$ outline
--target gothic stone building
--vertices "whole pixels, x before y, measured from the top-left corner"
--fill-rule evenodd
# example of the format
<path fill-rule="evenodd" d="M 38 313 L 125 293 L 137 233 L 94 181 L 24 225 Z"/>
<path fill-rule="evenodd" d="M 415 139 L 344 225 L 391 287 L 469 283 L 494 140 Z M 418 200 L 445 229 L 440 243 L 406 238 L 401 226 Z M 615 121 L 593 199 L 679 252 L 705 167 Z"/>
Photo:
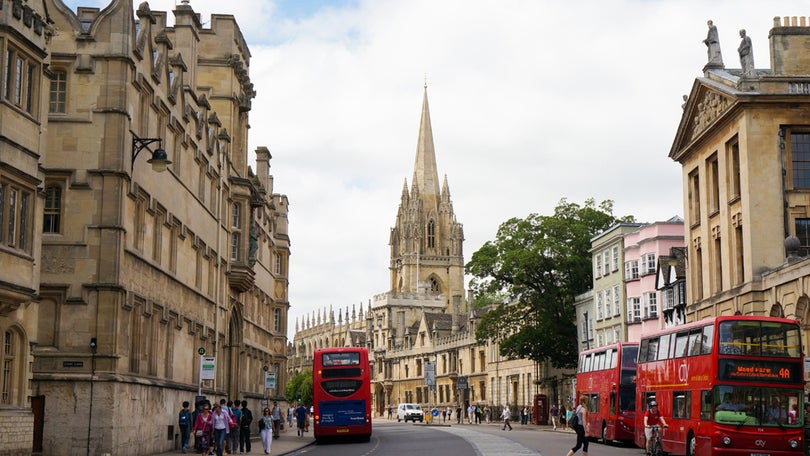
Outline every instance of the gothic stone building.
<path fill-rule="evenodd" d="M 47 14 L 43 6 L 8 0 L 0 0 L 0 140 L 0 266 L 0 360 L 0 454 L 31 454 L 35 417 L 31 410 L 31 371 L 33 363 L 33 349 L 37 341 L 38 294 L 40 275 L 40 256 L 43 206 L 46 202 L 42 190 L 43 173 L 39 166 L 44 151 L 47 133 L 48 91 L 47 65 L 49 40 L 52 32 L 47 22 Z"/>
<path fill-rule="evenodd" d="M 105 9 L 80 7 L 75 14 L 61 0 L 43 0 L 41 11 L 30 12 L 29 2 L 1 0 L 3 68 L 16 68 L 6 77 L 2 105 L 0 188 L 6 202 L 1 216 L 26 220 L 12 243 L 3 238 L 2 261 L 15 267 L 0 270 L 0 326 L 12 343 L 13 390 L 3 391 L 2 426 L 8 416 L 19 416 L 30 431 L 27 448 L 47 454 L 152 454 L 174 449 L 179 435 L 175 420 L 182 401 L 194 402 L 199 386 L 201 350 L 215 359 L 214 379 L 201 382 L 202 394 L 211 399 L 229 397 L 249 400 L 255 410 L 264 394 L 263 367 L 277 371 L 284 384 L 289 244 L 287 221 L 288 197 L 274 192 L 267 148 L 258 148 L 255 172 L 248 166 L 248 117 L 255 94 L 249 75 L 250 51 L 232 15 L 212 15 L 207 27 L 187 3 L 176 6 L 173 26 L 168 25 L 166 12 L 151 11 L 146 1 L 136 8 L 131 0 L 113 0 Z M 45 45 L 41 19 L 53 29 L 51 41 Z M 10 449 L 5 439 L 16 438 L 0 431 L 1 453 Z M 166 150 L 170 164 L 162 160 L 158 148 Z M 148 164 L 169 166 L 163 173 Z M 15 16 L 22 6 L 22 26 Z M 4 33 L 9 24 L 18 32 Z"/>
<path fill-rule="evenodd" d="M 746 71 L 709 64 L 694 82 L 669 156 L 682 165 L 685 218 L 687 281 L 686 313 L 690 321 L 714 315 L 772 315 L 798 319 L 805 323 L 804 346 L 808 346 L 806 322 L 810 321 L 810 211 L 810 168 L 807 164 L 810 156 L 810 51 L 810 28 L 807 17 L 776 17 L 769 34 L 770 66 Z"/>
<path fill-rule="evenodd" d="M 471 403 L 494 406 L 509 404 L 515 408 L 531 404 L 534 393 L 545 392 L 555 401 L 563 392 L 563 379 L 560 372 L 527 360 L 506 360 L 499 355 L 497 344 L 477 344 L 474 328 L 481 314 L 469 308 L 464 289 L 463 226 L 456 220 L 446 176 L 439 185 L 427 93 L 425 89 L 413 177 L 409 190 L 407 179 L 403 188 L 395 224 L 390 233 L 390 291 L 374 296 L 365 309 L 340 311 L 336 320 L 332 310 L 319 311 L 296 323 L 296 335 L 289 349 L 291 374 L 298 373 L 312 366 L 312 354 L 315 349 L 332 346 L 365 346 L 370 350 L 374 411 L 384 416 L 389 405 L 394 407 L 401 402 L 414 402 L 429 406 L 459 408 Z M 432 364 L 435 375 L 435 386 L 426 385 L 425 373 Z"/>

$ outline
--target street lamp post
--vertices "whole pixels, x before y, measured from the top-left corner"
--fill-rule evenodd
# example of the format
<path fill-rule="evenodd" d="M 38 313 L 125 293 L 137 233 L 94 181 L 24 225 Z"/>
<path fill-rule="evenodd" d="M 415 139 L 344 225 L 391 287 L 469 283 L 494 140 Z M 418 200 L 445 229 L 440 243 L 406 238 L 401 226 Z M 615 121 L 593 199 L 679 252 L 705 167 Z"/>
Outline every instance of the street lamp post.
<path fill-rule="evenodd" d="M 94 380 L 96 363 L 95 365 L 95 356 L 97 352 L 97 340 L 94 336 L 90 341 L 91 357 L 91 365 L 90 388 L 89 411 L 87 441 L 87 455 L 90 455 L 91 428 L 92 422 L 92 415 L 94 396 Z"/>

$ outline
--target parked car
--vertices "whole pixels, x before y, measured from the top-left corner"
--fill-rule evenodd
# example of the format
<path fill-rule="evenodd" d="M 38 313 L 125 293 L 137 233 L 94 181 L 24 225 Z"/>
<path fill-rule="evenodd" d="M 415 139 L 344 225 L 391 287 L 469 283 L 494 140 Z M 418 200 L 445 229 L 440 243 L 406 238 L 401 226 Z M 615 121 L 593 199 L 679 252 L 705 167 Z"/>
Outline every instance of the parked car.
<path fill-rule="evenodd" d="M 397 412 L 397 421 L 399 422 L 403 420 L 406 422 L 408 421 L 417 422 L 415 421 L 423 422 L 424 418 L 424 415 L 420 405 L 411 403 L 402 403 L 398 405 Z"/>

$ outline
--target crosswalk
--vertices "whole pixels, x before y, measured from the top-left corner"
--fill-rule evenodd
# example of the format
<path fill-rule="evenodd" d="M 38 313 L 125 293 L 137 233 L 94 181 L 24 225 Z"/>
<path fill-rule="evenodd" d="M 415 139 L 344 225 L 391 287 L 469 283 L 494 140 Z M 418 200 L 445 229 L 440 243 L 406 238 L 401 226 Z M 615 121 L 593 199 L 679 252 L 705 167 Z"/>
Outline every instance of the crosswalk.
<path fill-rule="evenodd" d="M 501 437 L 486 433 L 478 432 L 462 427 L 440 427 L 439 429 L 444 432 L 450 433 L 462 438 L 471 444 L 477 451 L 477 455 L 484 456 L 501 456 L 505 455 L 516 456 L 541 456 L 541 454 L 525 446 L 511 440 Z"/>

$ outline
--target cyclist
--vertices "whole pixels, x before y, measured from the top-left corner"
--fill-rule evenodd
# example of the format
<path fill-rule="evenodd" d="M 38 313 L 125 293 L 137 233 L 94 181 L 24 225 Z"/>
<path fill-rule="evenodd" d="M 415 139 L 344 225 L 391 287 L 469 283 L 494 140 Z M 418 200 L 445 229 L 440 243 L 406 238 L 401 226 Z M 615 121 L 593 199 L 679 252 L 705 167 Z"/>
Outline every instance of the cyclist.
<path fill-rule="evenodd" d="M 644 422 L 646 442 L 646 450 L 648 454 L 652 451 L 653 431 L 652 426 L 659 424 L 664 427 L 668 427 L 667 423 L 659 411 L 657 402 L 654 400 L 649 403 L 649 408 L 645 413 L 643 422 Z"/>

